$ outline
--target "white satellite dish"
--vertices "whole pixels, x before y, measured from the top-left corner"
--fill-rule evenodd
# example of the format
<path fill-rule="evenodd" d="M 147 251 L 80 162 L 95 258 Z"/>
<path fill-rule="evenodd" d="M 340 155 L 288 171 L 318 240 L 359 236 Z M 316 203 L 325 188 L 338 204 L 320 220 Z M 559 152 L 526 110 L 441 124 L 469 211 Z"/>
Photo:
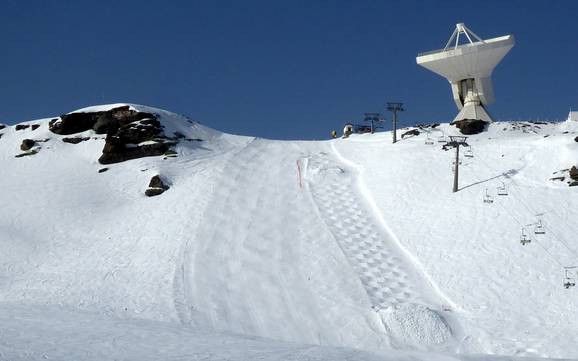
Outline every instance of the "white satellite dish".
<path fill-rule="evenodd" d="M 492 118 L 485 109 L 485 105 L 490 104 L 494 101 L 493 90 L 491 75 L 495 67 L 516 43 L 513 35 L 508 35 L 486 40 L 483 40 L 463 24 L 459 22 L 444 49 L 417 54 L 416 63 L 446 78 L 450 82 L 455 103 L 460 111 L 452 123 L 463 120 L 481 120 L 492 123 Z M 462 33 L 469 42 L 460 46 L 459 41 Z"/>

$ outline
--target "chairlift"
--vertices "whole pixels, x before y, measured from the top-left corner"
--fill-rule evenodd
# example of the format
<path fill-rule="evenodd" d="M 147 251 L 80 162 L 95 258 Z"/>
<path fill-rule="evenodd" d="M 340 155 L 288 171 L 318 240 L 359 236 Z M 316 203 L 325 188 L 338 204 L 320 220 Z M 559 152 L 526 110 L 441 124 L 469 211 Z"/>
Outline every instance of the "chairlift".
<path fill-rule="evenodd" d="M 504 182 L 500 182 L 502 183 L 502 185 L 497 187 L 497 195 L 502 196 L 507 196 L 508 194 L 508 192 L 506 186 Z"/>
<path fill-rule="evenodd" d="M 483 198 L 483 202 L 486 203 L 490 204 L 493 203 L 493 197 L 488 193 L 488 189 L 486 188 L 484 197 Z"/>
<path fill-rule="evenodd" d="M 464 157 L 471 158 L 475 157 L 474 156 L 474 154 L 471 148 L 471 146 L 467 146 L 469 147 L 465 150 L 464 155 Z"/>
<path fill-rule="evenodd" d="M 563 281 L 563 285 L 565 289 L 570 289 L 568 288 L 573 287 L 576 285 L 576 281 L 574 277 L 571 277 L 571 275 L 568 270 L 576 267 L 565 267 L 565 273 Z"/>
<path fill-rule="evenodd" d="M 531 243 L 531 241 L 530 237 L 526 234 L 525 229 L 526 228 L 522 228 L 521 232 L 520 241 L 520 242 L 523 246 L 529 243 Z"/>
<path fill-rule="evenodd" d="M 433 138 L 432 140 L 429 134 L 429 132 L 428 132 L 424 143 L 427 145 L 433 145 L 434 143 Z"/>
<path fill-rule="evenodd" d="M 535 223 L 534 232 L 536 234 L 544 234 L 546 233 L 543 225 L 540 218 L 536 224 Z"/>

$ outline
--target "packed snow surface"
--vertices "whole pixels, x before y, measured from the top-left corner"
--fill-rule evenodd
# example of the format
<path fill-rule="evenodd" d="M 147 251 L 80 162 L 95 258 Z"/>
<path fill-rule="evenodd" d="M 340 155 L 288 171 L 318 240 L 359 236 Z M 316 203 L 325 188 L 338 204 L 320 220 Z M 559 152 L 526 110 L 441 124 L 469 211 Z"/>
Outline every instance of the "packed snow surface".
<path fill-rule="evenodd" d="M 97 173 L 105 136 L 88 131 L 81 134 L 92 139 L 76 144 L 65 143 L 48 129 L 48 119 L 25 123 L 41 125 L 37 130 L 8 127 L 0 131 L 1 202 L 0 223 L 0 359 L 197 359 L 422 360 L 481 359 L 491 355 L 578 359 L 577 289 L 563 287 L 564 268 L 578 265 L 577 188 L 554 178 L 578 163 L 577 124 L 493 123 L 486 132 L 467 138 L 471 148 L 461 149 L 460 192 L 451 193 L 453 150 L 443 151 L 441 145 L 456 130 L 446 124 L 391 145 L 391 133 L 354 135 L 349 138 L 315 142 L 277 141 L 223 134 L 178 115 L 152 108 L 131 104 L 132 109 L 157 114 L 168 135 L 176 131 L 198 141 L 177 144 L 177 158 L 147 157 L 107 166 L 107 172 Z M 149 180 L 159 173 L 171 188 L 158 197 L 143 196 Z M 16 159 L 23 139 L 37 139 L 37 153 Z M 81 109 L 85 112 L 107 110 L 122 103 Z M 522 229 L 532 242 L 520 244 Z M 576 269 L 569 268 L 568 277 L 576 278 Z"/>

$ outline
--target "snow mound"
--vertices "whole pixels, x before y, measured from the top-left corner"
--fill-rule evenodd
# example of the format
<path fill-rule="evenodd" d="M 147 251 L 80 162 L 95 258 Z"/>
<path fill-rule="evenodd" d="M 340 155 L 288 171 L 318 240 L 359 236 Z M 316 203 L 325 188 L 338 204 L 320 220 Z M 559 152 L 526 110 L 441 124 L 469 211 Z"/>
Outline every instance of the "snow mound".
<path fill-rule="evenodd" d="M 398 344 L 411 345 L 415 347 L 426 345 L 436 345 L 444 343 L 451 339 L 452 335 L 452 331 L 443 318 L 438 312 L 424 306 L 415 304 L 398 304 L 378 311 L 379 314 L 387 330 Z"/>

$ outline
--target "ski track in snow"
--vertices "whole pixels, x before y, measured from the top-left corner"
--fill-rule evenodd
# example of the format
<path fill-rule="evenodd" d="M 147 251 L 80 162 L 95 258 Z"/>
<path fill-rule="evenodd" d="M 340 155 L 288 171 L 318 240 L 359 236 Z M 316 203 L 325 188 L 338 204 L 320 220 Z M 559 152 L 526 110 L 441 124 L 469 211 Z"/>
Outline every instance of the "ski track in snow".
<path fill-rule="evenodd" d="M 325 153 L 320 153 L 309 160 L 309 172 L 320 170 L 323 179 L 310 182 L 310 188 L 316 203 L 334 237 L 350 261 L 351 266 L 355 269 L 367 293 L 372 305 L 376 310 L 400 303 L 423 303 L 424 301 L 419 291 L 414 286 L 418 281 L 408 271 L 408 267 L 400 257 L 395 247 L 386 238 L 360 200 L 360 196 L 356 189 L 356 179 L 351 170 L 347 169 Z"/>
<path fill-rule="evenodd" d="M 399 304 L 424 304 L 434 308 L 439 308 L 441 298 L 419 274 L 405 257 L 402 251 L 375 218 L 359 189 L 357 170 L 351 168 L 338 160 L 339 155 L 326 152 L 321 152 L 308 158 L 308 170 L 309 186 L 316 204 L 334 238 L 349 260 L 350 265 L 355 269 L 367 293 L 373 308 L 378 310 Z"/>

